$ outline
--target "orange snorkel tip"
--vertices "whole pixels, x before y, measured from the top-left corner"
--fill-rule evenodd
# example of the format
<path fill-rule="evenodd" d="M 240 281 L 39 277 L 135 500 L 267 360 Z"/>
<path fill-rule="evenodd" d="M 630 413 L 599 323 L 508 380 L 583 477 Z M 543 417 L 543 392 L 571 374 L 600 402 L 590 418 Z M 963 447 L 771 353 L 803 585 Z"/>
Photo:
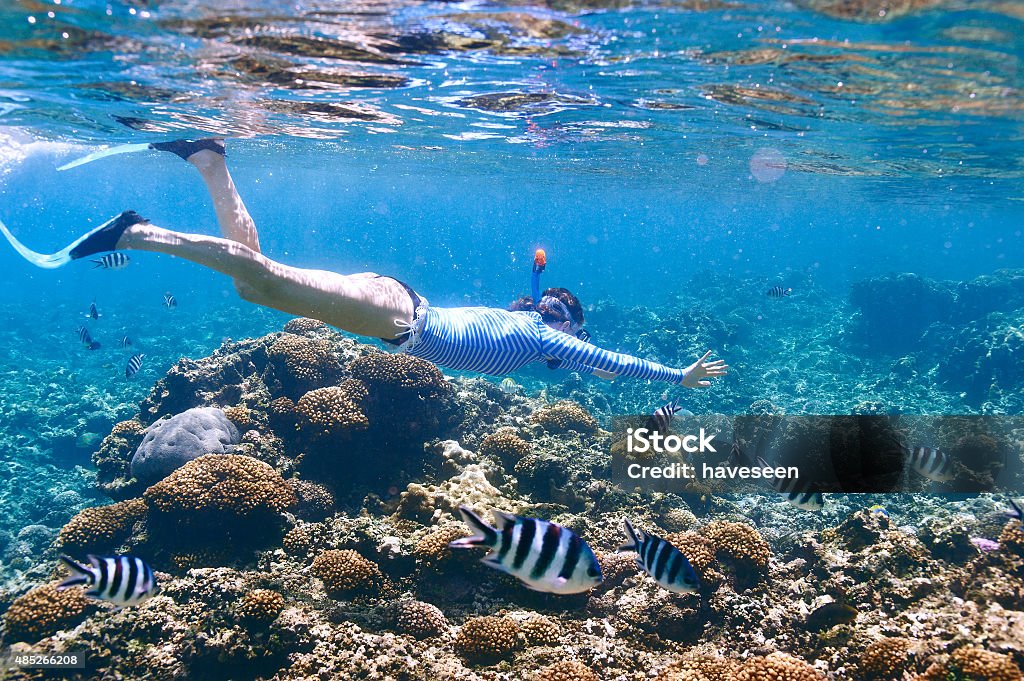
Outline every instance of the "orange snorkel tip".
<path fill-rule="evenodd" d="M 534 262 L 534 271 L 543 271 L 546 266 L 547 259 L 546 258 L 546 253 L 544 249 L 538 249 L 535 251 Z"/>

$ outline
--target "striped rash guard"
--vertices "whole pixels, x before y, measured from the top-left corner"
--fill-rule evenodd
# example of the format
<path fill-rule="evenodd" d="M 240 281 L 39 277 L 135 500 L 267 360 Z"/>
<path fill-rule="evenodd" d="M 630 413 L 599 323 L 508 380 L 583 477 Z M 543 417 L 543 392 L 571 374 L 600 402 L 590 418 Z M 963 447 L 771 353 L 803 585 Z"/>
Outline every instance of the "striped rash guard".
<path fill-rule="evenodd" d="M 590 374 L 621 376 L 680 384 L 686 372 L 623 354 L 602 349 L 546 326 L 538 312 L 514 311 L 483 307 L 437 308 L 427 306 L 418 311 L 418 316 L 412 327 L 412 337 L 401 346 L 402 351 L 450 369 L 474 371 L 491 375 L 503 375 L 536 361 L 558 360 L 558 368 Z"/>

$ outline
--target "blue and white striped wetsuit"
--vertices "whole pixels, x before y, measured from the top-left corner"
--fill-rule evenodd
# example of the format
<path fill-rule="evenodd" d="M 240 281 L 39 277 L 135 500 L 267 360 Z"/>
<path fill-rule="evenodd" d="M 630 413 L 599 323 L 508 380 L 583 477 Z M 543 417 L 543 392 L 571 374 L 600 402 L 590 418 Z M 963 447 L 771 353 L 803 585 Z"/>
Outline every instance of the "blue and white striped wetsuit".
<path fill-rule="evenodd" d="M 419 316 L 413 324 L 412 338 L 401 346 L 403 351 L 446 368 L 479 372 L 491 375 L 503 375 L 536 361 L 559 360 L 559 368 L 586 373 L 600 373 L 680 384 L 685 376 L 684 372 L 630 356 L 602 349 L 546 326 L 538 312 L 514 311 L 482 307 L 442 308 L 427 307 L 419 309 Z"/>

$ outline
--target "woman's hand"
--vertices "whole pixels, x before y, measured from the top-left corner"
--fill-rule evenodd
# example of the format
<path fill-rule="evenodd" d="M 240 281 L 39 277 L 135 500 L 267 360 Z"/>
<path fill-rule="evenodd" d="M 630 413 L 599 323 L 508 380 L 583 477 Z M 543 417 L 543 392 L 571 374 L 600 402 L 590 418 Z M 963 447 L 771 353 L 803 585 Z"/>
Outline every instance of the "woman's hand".
<path fill-rule="evenodd" d="M 723 376 L 727 373 L 728 367 L 723 360 L 717 360 L 709 362 L 705 361 L 711 356 L 712 351 L 708 351 L 698 360 L 684 370 L 684 376 L 681 383 L 684 387 L 692 388 L 703 387 L 709 387 L 711 383 L 708 378 Z"/>

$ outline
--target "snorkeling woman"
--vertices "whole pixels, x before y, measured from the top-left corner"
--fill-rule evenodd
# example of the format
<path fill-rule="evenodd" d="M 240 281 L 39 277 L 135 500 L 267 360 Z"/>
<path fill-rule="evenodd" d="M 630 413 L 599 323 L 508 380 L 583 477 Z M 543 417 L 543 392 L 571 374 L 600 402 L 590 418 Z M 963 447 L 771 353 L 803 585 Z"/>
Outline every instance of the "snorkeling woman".
<path fill-rule="evenodd" d="M 24 247 L 0 221 L 0 229 L 15 249 L 28 261 L 43 268 L 56 268 L 75 260 L 110 251 L 139 250 L 170 254 L 202 265 L 231 277 L 238 294 L 247 301 L 291 314 L 314 318 L 353 334 L 379 338 L 402 351 L 451 369 L 502 375 L 535 361 L 608 379 L 621 376 L 667 382 L 693 388 L 710 386 L 708 379 L 724 375 L 728 369 L 723 360 L 709 361 L 710 351 L 686 369 L 676 369 L 593 346 L 584 339 L 582 307 L 576 297 L 564 289 L 548 289 L 528 311 L 478 307 L 443 308 L 432 306 L 403 281 L 369 272 L 347 275 L 327 271 L 291 267 L 270 259 L 261 254 L 256 228 L 228 172 L 222 139 L 117 146 L 62 167 L 67 168 L 114 153 L 152 149 L 176 154 L 198 169 L 209 190 L 223 238 L 173 231 L 156 226 L 133 211 L 127 211 L 76 240 L 63 250 L 47 256 Z"/>

